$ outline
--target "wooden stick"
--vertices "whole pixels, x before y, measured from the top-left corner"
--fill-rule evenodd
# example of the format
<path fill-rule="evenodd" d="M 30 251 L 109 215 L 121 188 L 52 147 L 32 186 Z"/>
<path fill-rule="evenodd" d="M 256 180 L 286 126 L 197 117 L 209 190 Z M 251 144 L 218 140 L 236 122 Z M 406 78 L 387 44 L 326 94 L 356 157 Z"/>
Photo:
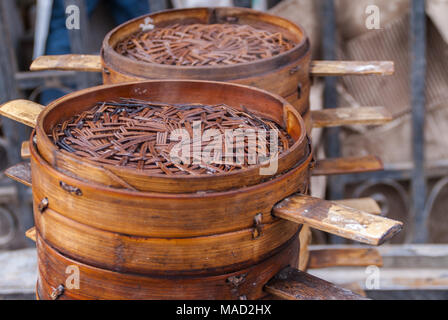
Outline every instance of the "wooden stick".
<path fill-rule="evenodd" d="M 314 176 L 327 175 L 347 174 L 364 172 L 379 171 L 384 169 L 383 163 L 378 157 L 370 155 L 371 156 L 356 157 L 338 158 L 319 160 L 317 160 L 314 168 L 312 173 Z"/>
<path fill-rule="evenodd" d="M 30 159 L 31 157 L 29 142 L 30 141 L 26 141 L 22 143 L 21 150 L 21 157 L 24 159 Z"/>
<path fill-rule="evenodd" d="M 359 198 L 357 199 L 346 199 L 334 201 L 337 204 L 349 207 L 377 215 L 380 215 L 382 211 L 380 207 L 376 201 L 372 198 Z"/>
<path fill-rule="evenodd" d="M 310 250 L 310 256 L 308 266 L 309 269 L 314 269 L 330 267 L 349 266 L 354 266 L 358 267 L 363 266 L 368 266 L 372 265 L 380 267 L 383 265 L 382 258 L 378 250 L 371 248 L 347 248 L 345 249 L 332 249 Z"/>
<path fill-rule="evenodd" d="M 385 107 L 365 107 L 353 108 L 349 107 L 347 108 L 339 108 L 319 110 L 311 112 L 311 115 L 314 128 L 331 127 L 351 125 L 378 125 L 386 123 L 393 119 L 391 114 Z"/>
<path fill-rule="evenodd" d="M 26 100 L 20 100 L 11 101 L 4 104 L 0 107 L 0 115 L 4 116 L 33 128 L 37 125 L 37 119 L 40 113 L 45 107 L 39 104 Z"/>
<path fill-rule="evenodd" d="M 289 267 L 283 270 L 267 283 L 265 287 L 265 291 L 279 298 L 290 300 L 366 300 L 366 298 L 352 292 L 352 291 L 338 287 L 331 283 L 301 271 Z"/>
<path fill-rule="evenodd" d="M 394 72 L 394 61 L 312 61 L 311 66 L 310 72 L 312 76 L 337 76 L 360 75 L 392 75 Z"/>
<path fill-rule="evenodd" d="M 301 224 L 307 224 L 313 228 L 363 243 L 374 245 L 380 245 L 394 236 L 402 229 L 403 223 L 383 217 L 373 215 L 369 213 L 335 203 L 304 195 L 297 194 L 285 199 L 274 207 L 273 212 L 275 216 Z"/>
<path fill-rule="evenodd" d="M 31 71 L 58 70 L 69 71 L 94 72 L 102 72 L 101 57 L 97 55 L 66 54 L 68 55 L 60 55 L 42 56 L 33 61 L 32 65 L 30 67 Z"/>
<path fill-rule="evenodd" d="M 36 242 L 36 235 L 37 237 L 36 227 L 34 227 L 30 228 L 27 232 L 26 230 L 25 236 L 31 240 L 35 242 Z"/>
<path fill-rule="evenodd" d="M 29 187 L 31 187 L 31 167 L 29 162 L 24 162 L 18 164 L 11 167 L 5 171 L 5 175 L 10 178 Z"/>

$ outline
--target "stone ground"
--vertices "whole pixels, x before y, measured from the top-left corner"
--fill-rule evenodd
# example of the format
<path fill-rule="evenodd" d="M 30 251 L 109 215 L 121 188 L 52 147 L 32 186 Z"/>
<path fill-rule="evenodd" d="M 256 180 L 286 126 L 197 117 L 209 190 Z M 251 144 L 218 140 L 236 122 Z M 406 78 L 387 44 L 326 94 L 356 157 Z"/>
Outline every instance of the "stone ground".
<path fill-rule="evenodd" d="M 0 300 L 35 300 L 35 288 L 37 273 L 37 262 L 35 248 L 21 250 L 0 252 Z M 392 290 L 388 291 L 367 291 L 368 297 L 374 299 L 394 300 L 407 299 L 413 299 L 448 300 L 448 291 L 444 290 Z"/>

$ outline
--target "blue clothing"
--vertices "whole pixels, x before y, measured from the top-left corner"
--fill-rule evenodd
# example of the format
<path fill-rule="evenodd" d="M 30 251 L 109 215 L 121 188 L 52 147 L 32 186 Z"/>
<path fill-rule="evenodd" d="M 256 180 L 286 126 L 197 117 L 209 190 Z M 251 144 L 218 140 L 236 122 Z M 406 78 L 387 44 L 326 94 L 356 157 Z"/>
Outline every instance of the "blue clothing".
<path fill-rule="evenodd" d="M 65 10 L 66 8 L 63 0 L 54 0 L 49 33 L 46 45 L 46 54 L 49 55 L 70 54 L 70 43 L 68 31 L 66 27 L 66 22 L 67 16 Z M 106 4 L 110 7 L 111 14 L 116 24 L 121 24 L 129 20 L 148 13 L 150 12 L 149 1 L 147 0 L 108 0 Z M 41 97 L 41 103 L 45 105 L 63 95 L 59 90 L 53 89 L 42 92 Z M 85 0 L 88 14 L 90 16 L 98 5 L 100 0 Z"/>

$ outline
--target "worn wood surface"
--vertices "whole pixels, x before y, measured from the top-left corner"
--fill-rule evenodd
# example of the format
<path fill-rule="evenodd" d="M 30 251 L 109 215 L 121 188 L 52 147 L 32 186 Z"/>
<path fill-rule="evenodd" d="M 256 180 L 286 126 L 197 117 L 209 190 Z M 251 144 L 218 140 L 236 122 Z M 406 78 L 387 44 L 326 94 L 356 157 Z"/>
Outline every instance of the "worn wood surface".
<path fill-rule="evenodd" d="M 63 295 L 58 298 L 62 300 L 69 299 L 102 299 L 109 300 L 124 299 L 137 300 L 184 299 L 188 300 L 229 299 L 258 299 L 267 295 L 262 288 L 274 275 L 297 259 L 298 248 L 299 244 L 296 238 L 290 240 L 280 252 L 258 264 L 235 272 L 213 276 L 155 277 L 116 272 L 93 267 L 68 258 L 62 255 L 45 243 L 38 234 L 37 246 L 38 250 L 39 278 L 38 289 L 41 300 L 50 299 L 50 295 L 54 288 L 66 283 L 67 277 L 66 271 L 68 266 L 78 266 L 80 274 L 80 290 L 65 288 Z"/>
<path fill-rule="evenodd" d="M 365 156 L 361 157 L 353 157 L 341 158 L 327 159 L 317 160 L 314 168 L 312 173 L 314 176 L 325 175 L 331 175 L 346 174 L 366 172 L 377 171 L 383 170 L 384 168 L 382 161 L 378 157 L 374 156 Z"/>
<path fill-rule="evenodd" d="M 26 141 L 22 143 L 21 148 L 21 155 L 22 159 L 30 159 L 31 157 L 30 149 L 29 147 L 29 143 L 30 142 Z"/>
<path fill-rule="evenodd" d="M 393 61 L 312 61 L 311 66 L 311 70 L 310 72 L 312 76 L 337 76 L 360 75 L 392 75 L 394 72 L 394 65 Z"/>
<path fill-rule="evenodd" d="M 346 199 L 333 201 L 338 204 L 349 207 L 363 211 L 373 214 L 377 215 L 381 214 L 381 209 L 377 202 L 372 198 L 360 198 L 356 199 Z"/>
<path fill-rule="evenodd" d="M 40 157 L 35 148 L 31 146 L 32 159 L 33 191 L 34 198 L 39 202 L 46 198 L 49 200 L 49 208 L 72 220 L 101 230 L 137 236 L 160 237 L 190 237 L 220 234 L 254 227 L 254 220 L 258 213 L 262 215 L 261 224 L 270 224 L 274 219 L 271 214 L 272 208 L 278 202 L 299 190 L 303 193 L 307 192 L 309 172 L 308 168 L 312 155 L 308 157 L 305 162 L 287 173 L 269 181 L 250 187 L 233 189 L 225 192 L 218 192 L 179 194 L 170 194 L 128 191 L 109 188 L 72 178 L 51 167 Z M 68 192 L 61 187 L 61 182 L 71 187 L 79 192 Z M 106 207 L 107 214 L 103 213 Z"/>
<path fill-rule="evenodd" d="M 29 187 L 31 187 L 32 183 L 31 172 L 31 167 L 29 162 L 23 162 L 9 168 L 5 171 L 5 175 L 10 178 Z"/>
<path fill-rule="evenodd" d="M 310 250 L 309 254 L 310 256 L 308 267 L 310 269 L 314 269 L 330 267 L 347 266 L 368 266 L 372 265 L 381 267 L 383 263 L 380 253 L 375 248 L 348 248 L 344 249 L 332 249 Z"/>
<path fill-rule="evenodd" d="M 311 115 L 314 128 L 330 127 L 352 125 L 378 125 L 386 123 L 392 120 L 392 114 L 384 107 L 350 107 L 348 108 L 336 108 L 312 111 L 311 110 Z"/>
<path fill-rule="evenodd" d="M 58 70 L 67 71 L 92 72 L 102 72 L 101 57 L 98 55 L 70 54 L 65 55 L 58 55 L 42 56 L 35 59 L 30 67 L 31 71 Z"/>
<path fill-rule="evenodd" d="M 372 245 L 380 245 L 395 235 L 402 229 L 403 223 L 348 207 L 329 201 L 327 201 L 303 195 L 294 195 L 282 201 L 274 207 L 273 212 L 275 216 L 302 224 L 307 224 L 316 229 L 334 234 L 345 238 Z"/>
<path fill-rule="evenodd" d="M 250 186 L 269 179 L 273 176 L 289 170 L 307 157 L 310 151 L 308 139 L 303 121 L 298 113 L 292 106 L 276 96 L 259 89 L 229 83 L 201 81 L 164 80 L 103 86 L 87 89 L 70 94 L 49 105 L 43 112 L 36 130 L 38 150 L 45 160 L 59 170 L 88 181 L 96 182 L 108 186 L 123 188 L 122 179 L 136 190 L 169 193 L 189 193 L 207 191 L 220 191 L 245 186 Z M 278 157 L 277 170 L 273 170 L 271 175 L 264 175 L 260 173 L 260 168 L 267 166 L 257 165 L 235 172 L 193 176 L 170 176 L 158 174 L 149 174 L 143 170 L 139 170 L 107 164 L 102 165 L 97 163 L 61 150 L 51 141 L 48 135 L 52 128 L 62 120 L 86 110 L 99 101 L 120 99 L 118 98 L 129 98 L 146 99 L 150 101 L 162 101 L 166 103 L 184 103 L 191 102 L 211 105 L 224 103 L 239 109 L 246 107 L 249 111 L 277 122 L 279 125 L 283 125 L 295 142 L 289 150 Z M 112 179 L 110 172 L 119 178 Z M 177 92 L 168 96 L 167 92 Z"/>
<path fill-rule="evenodd" d="M 265 287 L 265 291 L 280 298 L 290 300 L 364 300 L 367 298 L 354 293 L 351 291 L 337 286 L 333 284 L 301 271 L 288 267 L 275 276 Z"/>
<path fill-rule="evenodd" d="M 45 107 L 39 104 L 26 100 L 14 100 L 3 104 L 0 108 L 0 115 L 4 116 L 33 128 L 36 126 L 37 118 L 41 112 Z"/>

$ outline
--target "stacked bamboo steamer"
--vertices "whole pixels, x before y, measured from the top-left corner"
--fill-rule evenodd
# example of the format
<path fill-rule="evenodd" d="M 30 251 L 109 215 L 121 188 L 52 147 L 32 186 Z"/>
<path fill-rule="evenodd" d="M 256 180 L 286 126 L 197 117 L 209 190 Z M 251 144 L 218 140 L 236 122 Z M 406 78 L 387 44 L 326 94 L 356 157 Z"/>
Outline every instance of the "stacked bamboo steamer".
<path fill-rule="evenodd" d="M 275 176 L 262 177 L 255 171 L 252 178 L 242 170 L 226 181 L 226 177 L 212 190 L 213 176 L 195 177 L 195 184 L 186 179 L 166 178 L 166 184 L 156 183 L 149 176 L 132 168 L 117 171 L 57 149 L 47 136 L 54 125 L 76 114 L 100 100 L 113 100 L 119 98 L 134 98 L 159 101 L 168 82 L 156 81 L 88 89 L 62 98 L 41 112 L 36 127 L 36 143 L 30 142 L 35 222 L 38 235 L 39 269 L 38 293 L 41 299 L 51 298 L 54 288 L 65 287 L 60 299 L 161 299 L 169 297 L 183 299 L 258 299 L 264 296 L 263 285 L 283 268 L 297 263 L 299 243 L 297 239 L 300 225 L 273 217 L 271 213 L 273 205 L 296 192 L 306 193 L 311 161 L 311 152 L 301 116 L 285 100 L 263 91 L 247 87 L 213 82 L 170 81 L 169 85 L 179 94 L 164 99 L 166 103 L 184 103 L 188 96 L 196 103 L 213 104 L 217 102 L 238 106 L 243 105 L 250 111 L 275 120 L 285 127 L 295 142 L 289 153 L 279 157 L 279 171 Z M 62 280 L 65 276 L 62 270 L 73 264 L 83 269 L 80 279 L 82 290 L 70 289 Z M 137 190 L 146 183 L 144 191 L 129 190 L 122 186 L 113 186 L 106 181 L 111 175 L 126 180 L 126 185 L 136 185 Z M 245 284 L 240 286 L 235 277 Z M 183 290 L 174 290 L 180 284 Z"/>

